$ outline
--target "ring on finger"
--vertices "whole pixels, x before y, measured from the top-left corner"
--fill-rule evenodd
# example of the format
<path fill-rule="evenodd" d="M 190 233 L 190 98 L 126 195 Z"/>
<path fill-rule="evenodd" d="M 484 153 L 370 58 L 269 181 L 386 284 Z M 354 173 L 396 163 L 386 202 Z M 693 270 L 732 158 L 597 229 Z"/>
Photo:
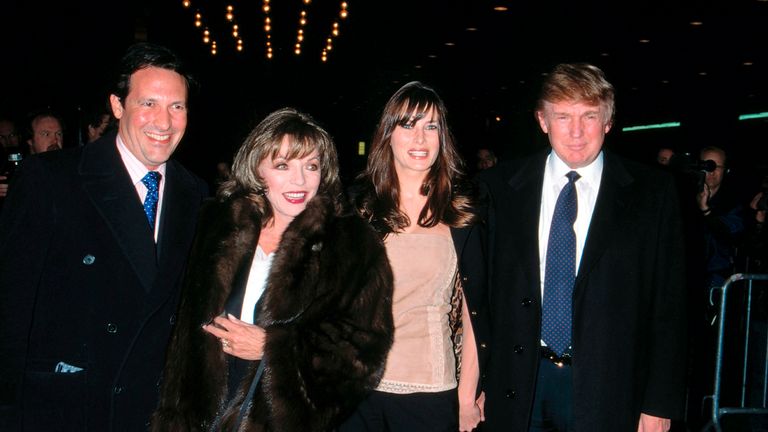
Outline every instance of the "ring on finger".
<path fill-rule="evenodd" d="M 223 348 L 229 348 L 230 344 L 230 341 L 228 339 L 222 338 L 221 341 Z"/>

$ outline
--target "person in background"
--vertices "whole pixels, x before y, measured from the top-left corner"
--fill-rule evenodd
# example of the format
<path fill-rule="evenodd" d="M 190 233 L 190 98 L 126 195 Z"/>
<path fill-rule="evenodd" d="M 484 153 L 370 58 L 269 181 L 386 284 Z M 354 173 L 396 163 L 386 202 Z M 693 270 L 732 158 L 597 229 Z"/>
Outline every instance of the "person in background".
<path fill-rule="evenodd" d="M 669 166 L 672 159 L 675 154 L 674 150 L 668 147 L 660 147 L 657 153 L 656 161 L 659 165 L 664 166 Z"/>
<path fill-rule="evenodd" d="M 727 155 L 724 149 L 714 146 L 706 146 L 699 151 L 699 164 L 707 169 L 696 172 L 696 177 L 689 177 L 684 205 L 688 205 L 687 220 L 690 235 L 687 259 L 690 263 L 689 282 L 692 286 L 689 303 L 690 330 L 688 426 L 694 429 L 701 429 L 709 421 L 707 397 L 713 393 L 712 377 L 715 371 L 715 358 L 717 346 L 719 303 L 719 289 L 731 275 L 744 268 L 737 255 L 741 248 L 746 230 L 744 197 L 729 173 Z M 738 382 L 738 374 L 731 368 L 723 387 L 723 401 L 739 391 L 730 384 Z M 742 304 L 736 296 L 732 295 L 728 306 L 732 317 L 742 313 Z M 741 355 L 728 345 L 722 356 L 728 364 L 736 364 L 735 359 Z M 737 326 L 731 325 L 726 327 L 726 338 L 738 337 Z"/>
<path fill-rule="evenodd" d="M 87 146 L 29 156 L 20 166 L 0 217 L 0 402 L 0 430 L 7 431 L 134 431 L 145 430 L 157 401 L 157 385 L 176 312 L 179 286 L 194 233 L 197 211 L 208 190 L 204 182 L 170 158 L 186 132 L 189 78 L 179 58 L 165 47 L 137 43 L 125 53 L 110 100 L 119 130 Z M 61 139 L 53 130 L 47 138 Z"/>
<path fill-rule="evenodd" d="M 383 379 L 376 389 L 341 427 L 340 432 L 373 431 L 470 431 L 483 420 L 483 396 L 480 390 L 480 376 L 485 363 L 488 332 L 485 293 L 485 267 L 482 228 L 471 190 L 462 185 L 462 163 L 447 125 L 445 104 L 433 89 L 419 82 L 411 82 L 399 89 L 387 102 L 374 135 L 366 169 L 353 190 L 355 206 L 380 234 L 384 240 L 395 278 L 393 309 L 395 328 L 394 343 L 387 360 Z"/>
<path fill-rule="evenodd" d="M 225 161 L 221 161 L 216 163 L 215 170 L 215 174 L 213 182 L 217 189 L 225 182 L 230 179 L 232 174 L 230 164 Z"/>
<path fill-rule="evenodd" d="M 19 136 L 14 123 L 10 118 L 4 118 L 0 117 L 0 209 L 2 208 L 2 204 L 8 192 L 8 186 L 9 180 L 6 171 L 8 169 L 7 164 L 9 163 L 8 158 L 9 154 L 20 152 L 19 143 Z"/>
<path fill-rule="evenodd" d="M 491 149 L 485 148 L 479 148 L 476 153 L 477 162 L 476 167 L 478 171 L 490 168 L 496 165 L 497 161 L 497 157 Z"/>
<path fill-rule="evenodd" d="M 7 151 L 11 148 L 15 148 L 19 147 L 20 137 L 15 125 L 14 121 L 9 118 L 4 118 L 0 117 L 0 146 Z"/>
<path fill-rule="evenodd" d="M 729 276 L 735 272 L 736 250 L 741 241 L 745 226 L 744 219 L 744 208 L 739 195 L 726 180 L 727 164 L 727 155 L 723 149 L 713 146 L 707 146 L 700 151 L 700 161 L 711 161 L 712 169 L 704 174 L 704 180 L 696 194 L 695 201 L 701 215 L 700 222 L 705 242 L 706 258 L 706 272 L 708 276 L 706 283 L 706 295 L 708 296 L 709 288 L 722 285 Z"/>
<path fill-rule="evenodd" d="M 484 431 L 584 431 L 641 432 L 669 430 L 672 418 L 682 418 L 685 400 L 686 328 L 682 227 L 675 183 L 671 175 L 648 165 L 626 160 L 603 149 L 604 140 L 613 123 L 614 89 L 599 68 L 588 64 L 560 64 L 545 78 L 535 113 L 539 126 L 548 137 L 551 148 L 521 160 L 505 162 L 478 175 L 478 182 L 491 203 L 489 214 L 490 303 L 492 311 L 491 356 L 484 387 L 486 398 Z"/>
<path fill-rule="evenodd" d="M 29 154 L 37 154 L 49 151 L 59 150 L 63 147 L 64 137 L 63 123 L 58 115 L 46 110 L 33 115 L 29 123 L 30 129 L 30 137 L 27 141 L 29 148 Z"/>
<path fill-rule="evenodd" d="M 88 144 L 97 140 L 109 129 L 113 122 L 112 114 L 104 110 L 88 111 L 84 115 L 84 125 L 81 132 L 82 144 Z"/>
<path fill-rule="evenodd" d="M 336 150 L 330 136 L 311 117 L 288 107 L 273 112 L 251 131 L 234 158 L 232 177 L 221 185 L 216 200 L 206 204 L 201 212 L 200 223 L 184 285 L 178 323 L 168 350 L 159 405 L 152 419 L 153 431 L 239 430 L 238 417 L 242 411 L 245 430 L 332 431 L 378 383 L 392 339 L 392 275 L 382 243 L 371 227 L 342 202 Z M 263 368 L 264 378 L 257 385 L 259 367 Z"/>

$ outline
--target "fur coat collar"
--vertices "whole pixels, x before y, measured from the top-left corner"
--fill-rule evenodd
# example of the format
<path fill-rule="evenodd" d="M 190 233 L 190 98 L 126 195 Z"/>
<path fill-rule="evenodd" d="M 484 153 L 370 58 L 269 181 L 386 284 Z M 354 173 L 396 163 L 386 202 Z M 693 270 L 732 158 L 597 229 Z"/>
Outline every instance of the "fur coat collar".
<path fill-rule="evenodd" d="M 391 310 L 393 278 L 382 242 L 365 221 L 355 215 L 343 213 L 330 197 L 317 195 L 285 231 L 273 261 L 265 291 L 258 305 L 257 324 L 266 330 L 265 356 L 266 368 L 241 431 L 327 431 L 338 425 L 379 382 L 394 333 Z M 202 431 L 219 422 L 229 431 L 256 371 L 256 361 L 241 385 L 234 401 L 227 401 L 227 360 L 216 338 L 204 332 L 200 327 L 221 312 L 233 288 L 246 283 L 261 228 L 260 215 L 252 201 L 243 197 L 211 202 L 203 208 L 187 274 L 176 326 L 169 346 L 158 408 L 152 418 L 152 431 Z"/>

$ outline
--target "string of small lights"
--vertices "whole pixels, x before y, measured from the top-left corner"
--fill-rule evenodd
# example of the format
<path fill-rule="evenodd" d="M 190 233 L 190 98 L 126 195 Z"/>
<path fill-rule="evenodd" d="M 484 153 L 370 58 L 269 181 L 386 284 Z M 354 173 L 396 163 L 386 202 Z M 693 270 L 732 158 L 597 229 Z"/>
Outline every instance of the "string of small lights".
<path fill-rule="evenodd" d="M 294 51 L 296 55 L 301 55 L 301 45 L 304 39 L 304 28 L 307 23 L 307 12 L 306 8 L 311 2 L 311 0 L 302 0 L 304 5 L 301 10 L 299 20 L 296 41 Z"/>
<path fill-rule="evenodd" d="M 338 14 L 339 18 L 332 23 L 330 32 L 326 40 L 326 44 L 322 51 L 321 60 L 326 63 L 330 51 L 333 49 L 333 40 L 339 36 L 339 21 L 348 18 L 348 2 L 342 0 Z M 307 8 L 313 0 L 302 0 L 302 6 L 299 17 L 297 33 L 293 51 L 295 55 L 302 55 L 302 45 L 306 37 L 305 30 L 308 20 L 308 13 Z M 274 55 L 272 40 L 272 20 L 270 15 L 271 9 L 270 0 L 263 0 L 262 9 L 264 16 L 264 25 L 266 52 L 267 59 L 272 59 Z M 239 52 L 244 51 L 244 44 L 241 29 L 236 19 L 234 5 L 226 5 L 225 19 L 231 26 L 231 34 L 236 44 L 235 49 Z M 216 55 L 218 51 L 217 41 L 213 37 L 201 10 L 197 9 L 194 14 L 195 19 L 194 23 L 195 27 L 202 29 L 203 40 L 204 44 L 210 44 L 211 54 Z M 185 9 L 192 9 L 192 0 L 182 0 L 182 4 Z"/>
<path fill-rule="evenodd" d="M 269 15 L 270 11 L 270 0 L 263 0 L 263 9 L 265 16 L 265 25 L 264 25 L 266 44 L 267 52 L 266 54 L 268 59 L 272 59 L 273 55 L 273 50 L 271 40 L 271 20 Z"/>
<path fill-rule="evenodd" d="M 331 31 L 329 35 L 326 39 L 326 46 L 322 51 L 321 58 L 322 62 L 327 62 L 328 57 L 328 53 L 333 49 L 333 39 L 339 36 L 339 21 L 333 21 Z M 346 19 L 348 15 L 348 4 L 346 1 L 342 1 L 340 5 L 339 18 L 342 20 Z"/>

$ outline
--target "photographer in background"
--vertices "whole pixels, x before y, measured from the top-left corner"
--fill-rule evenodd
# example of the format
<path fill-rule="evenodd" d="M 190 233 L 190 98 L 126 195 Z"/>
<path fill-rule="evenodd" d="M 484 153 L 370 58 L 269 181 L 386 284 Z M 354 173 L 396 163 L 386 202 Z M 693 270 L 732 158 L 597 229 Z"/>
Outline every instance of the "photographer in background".
<path fill-rule="evenodd" d="M 736 259 L 745 229 L 743 198 L 729 178 L 726 152 L 719 147 L 709 146 L 700 150 L 698 160 L 687 157 L 687 163 L 672 162 L 674 166 L 686 165 L 682 172 L 686 174 L 682 196 L 686 224 L 689 303 L 689 385 L 687 427 L 691 430 L 700 430 L 707 421 L 710 405 L 703 401 L 704 396 L 712 394 L 712 382 L 717 331 L 717 314 L 719 310 L 719 301 L 715 298 L 714 304 L 710 303 L 710 291 L 712 287 L 721 287 L 728 277 L 737 271 Z"/>
<path fill-rule="evenodd" d="M 702 228 L 705 244 L 707 281 L 706 292 L 713 286 L 721 286 L 729 276 L 735 272 L 735 259 L 744 229 L 743 207 L 736 191 L 730 188 L 724 181 L 727 172 L 725 151 L 715 146 L 710 146 L 700 150 L 700 160 L 708 164 L 712 170 L 706 172 L 704 179 L 697 193 L 696 200 L 702 219 Z M 714 161 L 714 168 L 711 163 L 706 161 Z"/>

